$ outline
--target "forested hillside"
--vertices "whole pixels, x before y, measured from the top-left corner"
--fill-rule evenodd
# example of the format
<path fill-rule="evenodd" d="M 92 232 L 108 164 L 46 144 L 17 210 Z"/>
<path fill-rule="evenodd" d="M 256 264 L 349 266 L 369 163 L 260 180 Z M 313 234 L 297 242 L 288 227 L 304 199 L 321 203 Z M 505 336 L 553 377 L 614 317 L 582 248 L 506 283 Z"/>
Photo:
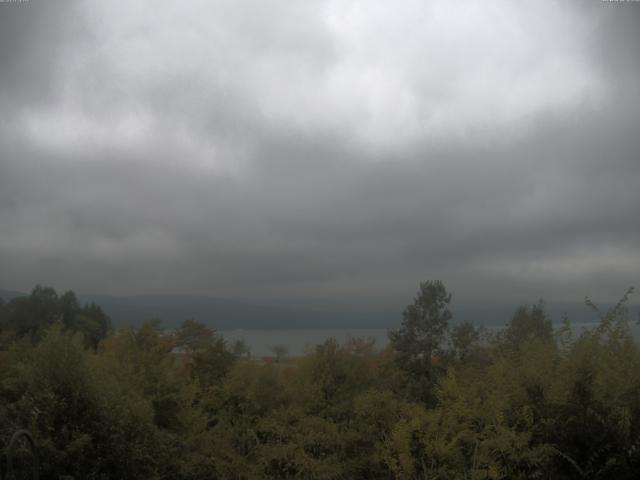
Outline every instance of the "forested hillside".
<path fill-rule="evenodd" d="M 26 429 L 34 435 L 42 479 L 203 479 L 635 479 L 640 477 L 640 353 L 625 308 L 626 296 L 608 312 L 601 312 L 588 300 L 586 306 L 600 316 L 599 327 L 575 337 L 568 322 L 555 332 L 542 303 L 517 308 L 505 330 L 489 336 L 470 323 L 453 323 L 450 294 L 440 281 L 422 283 L 414 301 L 405 308 L 398 328 L 389 332 L 390 345 L 381 351 L 364 338 L 341 345 L 329 340 L 304 357 L 253 359 L 241 345 L 228 345 L 216 331 L 191 319 L 169 333 L 154 322 L 114 330 L 98 305 L 80 305 L 72 291 L 60 295 L 51 288 L 36 287 L 30 295 L 0 303 L 0 439 L 5 445 L 13 430 Z M 23 473 L 28 473 L 29 456 L 23 451 Z"/>

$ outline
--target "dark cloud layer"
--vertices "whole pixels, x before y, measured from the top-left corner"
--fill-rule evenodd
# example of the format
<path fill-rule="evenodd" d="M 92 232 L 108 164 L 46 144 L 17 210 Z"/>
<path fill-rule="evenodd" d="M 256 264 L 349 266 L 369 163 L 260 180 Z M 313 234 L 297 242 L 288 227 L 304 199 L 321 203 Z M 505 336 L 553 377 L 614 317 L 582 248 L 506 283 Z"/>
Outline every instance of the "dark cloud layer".
<path fill-rule="evenodd" d="M 25 290 L 38 281 L 90 293 L 191 293 L 385 308 L 405 302 L 421 279 L 442 278 L 461 299 L 580 298 L 586 293 L 609 301 L 637 281 L 640 270 L 640 156 L 640 54 L 640 4 L 632 2 L 544 2 L 526 7 L 512 2 L 403 2 L 393 9 L 381 2 L 268 2 L 189 2 L 160 7 L 154 2 L 31 2 L 0 4 L 0 286 Z"/>

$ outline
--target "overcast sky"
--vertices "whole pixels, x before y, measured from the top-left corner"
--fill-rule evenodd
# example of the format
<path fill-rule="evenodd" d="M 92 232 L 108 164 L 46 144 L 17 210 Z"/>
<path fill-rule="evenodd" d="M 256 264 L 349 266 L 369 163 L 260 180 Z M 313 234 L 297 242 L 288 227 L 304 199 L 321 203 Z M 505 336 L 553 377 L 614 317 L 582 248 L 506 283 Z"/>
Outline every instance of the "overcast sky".
<path fill-rule="evenodd" d="M 458 299 L 582 299 L 585 295 L 604 300 L 617 298 L 640 277 L 640 2 L 577 1 L 296 1 L 32 1 L 0 4 L 0 288 L 28 290 L 37 282 L 85 293 L 186 293 L 255 299 L 384 307 L 410 301 L 420 280 L 441 278 Z"/>

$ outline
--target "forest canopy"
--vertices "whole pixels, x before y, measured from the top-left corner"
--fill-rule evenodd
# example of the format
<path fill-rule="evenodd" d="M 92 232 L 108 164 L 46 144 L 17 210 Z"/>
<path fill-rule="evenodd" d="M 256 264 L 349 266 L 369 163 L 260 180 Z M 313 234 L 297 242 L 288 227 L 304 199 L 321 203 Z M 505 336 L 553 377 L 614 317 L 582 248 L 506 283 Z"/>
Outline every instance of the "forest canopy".
<path fill-rule="evenodd" d="M 79 305 L 73 291 L 59 295 L 53 288 L 37 286 L 30 295 L 0 303 L 0 441 L 6 446 L 11 432 L 24 428 L 33 434 L 42 478 L 109 479 L 228 479 L 636 479 L 640 474 L 640 353 L 625 306 L 630 290 L 614 308 L 603 313 L 588 299 L 587 303 L 599 317 L 599 326 L 576 335 L 568 319 L 555 329 L 542 302 L 520 306 L 504 330 L 491 335 L 470 323 L 456 323 L 449 308 L 454 299 L 441 281 L 426 281 L 404 311 L 398 328 L 389 332 L 389 345 L 382 350 L 368 339 L 354 339 L 343 345 L 330 339 L 300 358 L 274 348 L 274 358 L 253 359 L 244 344 L 231 345 L 212 328 L 191 318 L 174 331 L 163 330 L 157 321 L 115 329 L 98 305 Z"/>

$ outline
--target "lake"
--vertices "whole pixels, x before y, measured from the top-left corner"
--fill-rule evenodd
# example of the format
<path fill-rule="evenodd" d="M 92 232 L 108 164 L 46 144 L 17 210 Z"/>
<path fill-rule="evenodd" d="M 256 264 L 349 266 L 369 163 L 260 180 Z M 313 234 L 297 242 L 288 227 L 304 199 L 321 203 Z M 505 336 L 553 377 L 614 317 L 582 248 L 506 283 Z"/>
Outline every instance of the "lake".
<path fill-rule="evenodd" d="M 220 332 L 230 345 L 237 340 L 244 340 L 254 357 L 273 356 L 272 348 L 277 345 L 285 346 L 288 351 L 288 355 L 299 356 L 313 349 L 315 345 L 321 344 L 330 338 L 335 338 L 339 343 L 343 344 L 352 338 L 374 338 L 376 348 L 384 348 L 388 342 L 387 329 L 310 329 L 271 330 L 237 329 L 233 330 L 222 330 Z M 575 335 L 579 335 L 584 330 L 595 327 L 598 323 L 577 323 L 572 325 Z M 636 337 L 640 338 L 640 326 L 633 324 L 632 328 Z M 503 326 L 488 326 L 484 328 L 490 332 L 498 331 Z M 557 328 L 561 324 L 553 324 Z"/>

